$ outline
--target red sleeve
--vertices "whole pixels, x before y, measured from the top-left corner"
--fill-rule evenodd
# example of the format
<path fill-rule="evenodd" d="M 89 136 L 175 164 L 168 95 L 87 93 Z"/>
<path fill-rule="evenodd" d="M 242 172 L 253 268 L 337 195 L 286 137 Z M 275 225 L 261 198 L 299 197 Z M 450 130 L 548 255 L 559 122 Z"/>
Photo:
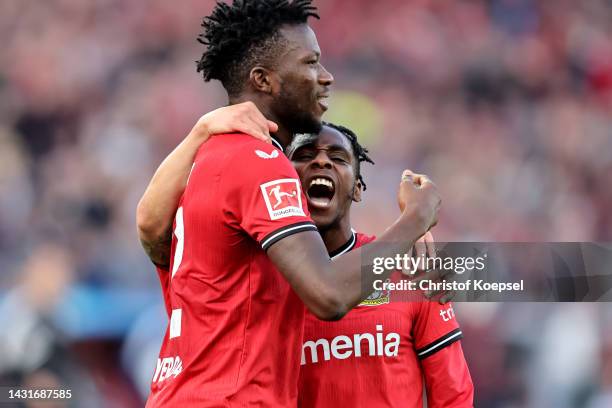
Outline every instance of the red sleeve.
<path fill-rule="evenodd" d="M 242 144 L 232 156 L 232 162 L 223 174 L 223 184 L 226 189 L 227 209 L 233 219 L 254 239 L 266 250 L 273 244 L 290 235 L 308 230 L 318 231 L 309 215 L 307 204 L 297 173 L 286 156 L 275 147 L 254 139 L 250 143 Z"/>
<path fill-rule="evenodd" d="M 422 360 L 422 366 L 425 378 L 425 382 L 427 394 L 427 406 L 430 408 L 462 408 L 473 407 L 473 401 L 474 389 L 469 370 L 462 351 L 461 342 L 457 341 L 429 357 Z"/>
<path fill-rule="evenodd" d="M 156 266 L 157 273 L 160 281 L 160 284 L 164 301 L 164 305 L 168 316 L 170 315 L 169 294 L 170 273 L 168 269 L 164 267 Z"/>
<path fill-rule="evenodd" d="M 417 355 L 422 365 L 426 383 L 428 407 L 433 408 L 464 408 L 473 406 L 473 385 L 459 340 L 463 337 L 455 316 L 452 304 L 441 305 L 437 302 L 419 302 L 418 313 L 414 330 L 415 346 Z"/>
<path fill-rule="evenodd" d="M 453 307 L 451 303 L 441 305 L 437 302 L 431 301 L 418 302 L 416 321 L 413 331 L 415 342 L 415 347 L 417 355 L 421 360 L 425 359 L 458 340 L 462 338 L 462 334 L 455 316 Z"/>

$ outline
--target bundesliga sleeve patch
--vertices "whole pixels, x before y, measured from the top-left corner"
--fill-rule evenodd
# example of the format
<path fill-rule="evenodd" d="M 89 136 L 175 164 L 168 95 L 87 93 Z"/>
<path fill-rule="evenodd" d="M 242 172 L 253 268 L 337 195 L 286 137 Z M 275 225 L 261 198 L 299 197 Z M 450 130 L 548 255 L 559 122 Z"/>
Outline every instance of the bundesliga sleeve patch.
<path fill-rule="evenodd" d="M 300 183 L 298 179 L 281 179 L 268 182 L 260 185 L 261 191 L 271 220 L 275 220 L 293 216 L 306 216 L 303 210 Z"/>

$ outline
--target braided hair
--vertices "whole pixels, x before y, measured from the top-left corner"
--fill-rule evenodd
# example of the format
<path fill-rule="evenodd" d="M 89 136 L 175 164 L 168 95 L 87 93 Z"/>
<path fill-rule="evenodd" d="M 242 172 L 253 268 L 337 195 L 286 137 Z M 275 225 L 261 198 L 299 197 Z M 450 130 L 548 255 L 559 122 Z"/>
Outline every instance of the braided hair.
<path fill-rule="evenodd" d="M 278 30 L 284 25 L 306 24 L 309 17 L 319 18 L 316 7 L 312 5 L 312 0 L 234 0 L 231 5 L 218 1 L 210 16 L 204 18 L 202 23 L 203 31 L 198 37 L 198 41 L 207 47 L 197 64 L 197 72 L 201 72 L 205 82 L 214 79 L 220 80 L 230 96 L 236 96 L 242 91 L 252 68 L 257 65 L 271 66 L 283 49 L 282 45 L 285 40 Z"/>
<path fill-rule="evenodd" d="M 374 161 L 369 157 L 368 153 L 368 149 L 360 145 L 357 138 L 356 134 L 351 130 L 344 126 L 327 122 L 323 122 L 323 125 L 334 129 L 341 133 L 348 139 L 351 144 L 354 156 L 356 160 L 356 172 L 358 180 L 360 181 L 364 191 L 366 190 L 366 184 L 361 173 L 361 162 L 366 162 L 375 165 Z"/>

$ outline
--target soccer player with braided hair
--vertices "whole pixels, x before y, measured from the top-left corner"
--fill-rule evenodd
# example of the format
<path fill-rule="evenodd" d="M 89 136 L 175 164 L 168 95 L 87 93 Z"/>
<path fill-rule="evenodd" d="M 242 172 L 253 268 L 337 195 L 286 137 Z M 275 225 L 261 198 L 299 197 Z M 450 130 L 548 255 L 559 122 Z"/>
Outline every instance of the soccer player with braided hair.
<path fill-rule="evenodd" d="M 427 396 L 427 406 L 433 408 L 469 408 L 473 406 L 473 385 L 460 343 L 462 336 L 452 305 L 429 300 L 417 293 L 406 296 L 396 292 L 381 290 L 375 291 L 341 320 L 336 322 L 321 321 L 307 312 L 302 346 L 298 406 L 302 408 L 333 408 L 341 406 L 356 407 L 423 408 L 423 394 Z M 320 134 L 297 135 L 286 150 L 299 176 L 306 194 L 311 215 L 317 226 L 332 259 L 364 246 L 376 238 L 352 229 L 350 213 L 353 203 L 361 201 L 361 195 L 365 187 L 360 164 L 364 162 L 373 164 L 366 149 L 360 145 L 355 134 L 349 128 L 325 122 Z M 398 272 L 390 279 L 398 279 L 403 276 Z"/>
<path fill-rule="evenodd" d="M 320 320 L 338 320 L 369 295 L 375 279 L 385 279 L 391 272 L 376 275 L 362 271 L 362 262 L 406 252 L 436 223 L 440 200 L 436 187 L 426 176 L 406 171 L 399 186 L 398 201 L 402 213 L 380 238 L 385 244 L 374 243 L 336 258 L 333 263 L 311 217 L 299 178 L 283 151 L 297 133 L 319 133 L 333 76 L 321 65 L 319 45 L 307 19 L 316 15 L 310 0 L 236 0 L 232 4 L 218 3 L 210 17 L 204 19 L 201 41 L 208 47 L 197 65 L 205 80 L 218 78 L 226 89 L 230 106 L 203 115 L 183 142 L 159 167 L 136 210 L 139 235 L 146 251 L 158 266 L 169 323 L 160 351 L 147 406 L 196 406 L 200 407 L 241 406 L 289 407 L 296 405 L 301 346 L 306 308 Z M 273 133 L 273 146 L 257 139 Z M 204 149 L 193 149 L 214 134 L 222 134 L 207 141 Z M 174 223 L 157 223 L 158 219 L 174 219 Z M 172 237 L 170 258 L 165 248 Z"/>

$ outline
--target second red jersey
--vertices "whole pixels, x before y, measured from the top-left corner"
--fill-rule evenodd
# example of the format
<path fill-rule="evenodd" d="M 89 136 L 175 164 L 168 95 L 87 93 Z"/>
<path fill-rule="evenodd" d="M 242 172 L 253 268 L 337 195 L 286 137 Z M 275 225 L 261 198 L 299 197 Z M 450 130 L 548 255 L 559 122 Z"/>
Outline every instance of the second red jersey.
<path fill-rule="evenodd" d="M 428 406 L 433 408 L 472 407 L 473 387 L 467 366 L 459 342 L 462 335 L 451 304 L 441 305 L 436 302 L 424 301 L 408 302 L 403 296 L 387 291 L 375 292 L 338 322 L 323 322 L 307 312 L 302 350 L 299 395 L 300 408 L 373 407 L 423 408 L 424 380 L 429 380 L 427 386 Z M 330 255 L 335 256 L 368 243 L 375 238 L 354 233 L 352 239 L 341 248 Z"/>
<path fill-rule="evenodd" d="M 212 138 L 198 154 L 175 219 L 171 267 L 169 271 L 159 270 L 167 310 L 170 318 L 153 377 L 147 407 L 242 407 L 247 406 L 288 407 L 297 405 L 297 386 L 305 309 L 302 302 L 267 257 L 265 250 L 286 236 L 303 231 L 316 229 L 310 218 L 297 174 L 286 157 L 276 148 L 246 135 L 235 134 Z"/>

